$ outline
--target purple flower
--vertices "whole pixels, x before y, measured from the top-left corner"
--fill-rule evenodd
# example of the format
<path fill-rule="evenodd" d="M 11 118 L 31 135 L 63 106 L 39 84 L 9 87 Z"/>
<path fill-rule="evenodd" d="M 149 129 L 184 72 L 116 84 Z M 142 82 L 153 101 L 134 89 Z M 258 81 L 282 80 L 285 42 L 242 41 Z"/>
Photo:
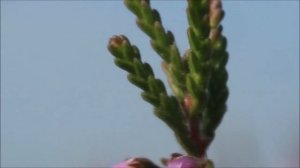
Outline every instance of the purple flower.
<path fill-rule="evenodd" d="M 203 165 L 205 161 L 205 159 L 196 158 L 191 156 L 180 156 L 178 157 L 177 157 L 173 159 L 167 164 L 167 168 L 201 168 Z"/>

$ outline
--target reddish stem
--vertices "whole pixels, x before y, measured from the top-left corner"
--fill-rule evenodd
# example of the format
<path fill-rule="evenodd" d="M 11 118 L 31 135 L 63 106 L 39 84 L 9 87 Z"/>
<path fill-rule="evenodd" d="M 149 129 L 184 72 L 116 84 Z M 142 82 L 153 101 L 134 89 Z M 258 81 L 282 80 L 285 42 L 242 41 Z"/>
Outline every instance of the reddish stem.
<path fill-rule="evenodd" d="M 199 131 L 199 120 L 196 118 L 191 118 L 189 121 L 189 125 L 190 137 L 192 140 L 197 146 L 199 150 L 199 157 L 201 158 L 206 156 L 206 151 L 208 147 L 211 142 L 211 139 L 209 139 L 202 137 Z"/>
<path fill-rule="evenodd" d="M 193 100 L 192 96 L 188 95 L 186 95 L 182 103 L 183 111 L 187 119 L 189 130 L 189 136 L 192 141 L 196 146 L 199 150 L 198 158 L 202 158 L 206 156 L 206 151 L 208 147 L 211 142 L 211 139 L 204 138 L 200 133 L 199 128 L 200 125 L 199 118 L 198 118 L 194 116 L 190 116 L 189 111 L 193 106 Z"/>

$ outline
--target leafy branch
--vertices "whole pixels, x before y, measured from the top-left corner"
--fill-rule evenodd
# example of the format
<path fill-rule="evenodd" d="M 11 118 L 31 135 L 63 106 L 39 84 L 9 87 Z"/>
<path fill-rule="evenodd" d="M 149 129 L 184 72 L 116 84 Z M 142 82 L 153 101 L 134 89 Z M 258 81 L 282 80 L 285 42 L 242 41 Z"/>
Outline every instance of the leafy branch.
<path fill-rule="evenodd" d="M 145 0 L 124 0 L 125 4 L 128 8 L 130 10 L 137 16 L 136 22 L 139 28 L 149 36 L 151 40 L 150 41 L 152 47 L 163 60 L 162 66 L 169 79 L 169 83 L 174 93 L 179 100 L 183 99 L 185 87 L 184 79 L 184 75 L 185 71 L 181 56 L 175 42 L 175 39 L 171 31 L 166 31 L 162 24 L 162 22 L 158 11 L 151 8 L 149 1 Z"/>
<path fill-rule="evenodd" d="M 226 102 L 229 92 L 227 86 L 228 74 L 226 70 L 226 65 L 228 58 L 228 54 L 226 50 L 227 44 L 226 38 L 222 34 L 222 26 L 219 24 L 224 16 L 224 12 L 220 0 L 188 0 L 187 14 L 189 26 L 187 31 L 190 47 L 184 55 L 181 57 L 173 35 L 171 31 L 166 31 L 163 25 L 158 11 L 151 8 L 150 0 L 124 0 L 125 4 L 129 10 L 137 16 L 136 22 L 138 26 L 143 32 L 149 36 L 151 46 L 162 59 L 162 67 L 168 77 L 168 81 L 174 95 L 168 95 L 164 84 L 161 80 L 156 78 L 151 67 L 148 63 L 142 62 L 139 50 L 136 46 L 131 44 L 127 38 L 123 35 L 115 36 L 110 39 L 108 46 L 109 51 L 115 56 L 115 64 L 124 70 L 128 72 L 128 80 L 133 84 L 143 90 L 142 94 L 143 99 L 153 105 L 155 115 L 162 120 L 173 130 L 178 141 L 188 154 L 196 157 L 205 158 L 207 149 L 214 137 L 216 129 L 220 123 L 226 111 Z"/>

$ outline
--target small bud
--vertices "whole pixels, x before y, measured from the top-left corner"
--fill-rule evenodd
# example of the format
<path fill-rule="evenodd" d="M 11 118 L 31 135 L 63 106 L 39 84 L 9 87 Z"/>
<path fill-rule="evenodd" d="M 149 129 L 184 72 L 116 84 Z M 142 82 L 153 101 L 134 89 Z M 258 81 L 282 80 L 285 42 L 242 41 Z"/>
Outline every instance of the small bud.
<path fill-rule="evenodd" d="M 183 104 L 183 108 L 185 112 L 189 112 L 193 106 L 193 97 L 191 95 L 187 95 L 184 97 Z"/>
<path fill-rule="evenodd" d="M 221 0 L 210 0 L 210 10 L 213 11 L 211 10 L 221 9 L 222 7 L 222 5 Z"/>
<path fill-rule="evenodd" d="M 119 36 L 115 35 L 116 36 L 111 37 L 109 41 L 109 44 L 107 44 L 111 47 L 116 48 L 122 45 L 122 43 L 124 39 L 124 38 L 121 37 L 123 36 Z"/>
<path fill-rule="evenodd" d="M 167 168 L 202 168 L 204 165 L 206 161 L 206 159 L 194 158 L 196 157 L 188 156 L 180 156 L 178 157 L 177 157 L 170 161 L 169 162 L 167 166 Z"/>
<path fill-rule="evenodd" d="M 214 28 L 218 26 L 223 17 L 224 13 L 220 8 L 219 10 L 217 10 L 211 13 L 210 18 L 210 27 Z"/>
<path fill-rule="evenodd" d="M 210 0 L 210 12 L 209 12 L 210 27 L 214 28 L 218 26 L 224 15 L 224 13 L 222 9 L 222 7 L 221 0 Z"/>
<path fill-rule="evenodd" d="M 122 35 L 116 35 L 114 36 L 109 39 L 108 46 L 107 46 L 109 51 L 114 55 L 117 56 L 121 55 L 120 54 L 120 48 L 121 48 L 123 43 L 127 43 L 129 46 L 130 44 L 126 36 Z"/>

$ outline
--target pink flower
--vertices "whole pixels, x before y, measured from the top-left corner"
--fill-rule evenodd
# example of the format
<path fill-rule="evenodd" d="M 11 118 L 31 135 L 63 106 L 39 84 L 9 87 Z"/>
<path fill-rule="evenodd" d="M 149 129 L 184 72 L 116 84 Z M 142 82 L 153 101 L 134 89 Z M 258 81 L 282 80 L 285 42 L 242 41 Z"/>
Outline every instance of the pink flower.
<path fill-rule="evenodd" d="M 128 164 L 128 160 L 126 160 L 113 166 L 112 168 L 127 168 Z"/>
<path fill-rule="evenodd" d="M 131 158 L 113 166 L 112 168 L 160 168 L 157 166 L 148 159 L 146 158 Z"/>
<path fill-rule="evenodd" d="M 196 158 L 191 156 L 181 156 L 177 157 L 168 162 L 167 167 L 168 168 L 201 168 L 205 162 L 205 159 Z"/>

